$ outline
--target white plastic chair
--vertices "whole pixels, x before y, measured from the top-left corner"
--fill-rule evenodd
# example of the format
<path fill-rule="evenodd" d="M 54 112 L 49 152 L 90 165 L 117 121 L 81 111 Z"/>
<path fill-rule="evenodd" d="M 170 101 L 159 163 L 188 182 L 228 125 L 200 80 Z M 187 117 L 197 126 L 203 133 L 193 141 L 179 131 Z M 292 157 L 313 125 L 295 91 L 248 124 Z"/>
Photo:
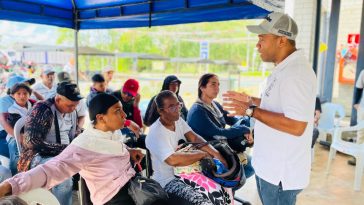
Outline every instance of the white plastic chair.
<path fill-rule="evenodd" d="M 5 167 L 8 168 L 10 167 L 10 159 L 8 157 L 1 155 L 0 156 L 0 164 Z"/>
<path fill-rule="evenodd" d="M 330 148 L 329 156 L 326 173 L 329 174 L 330 169 L 331 167 L 331 163 L 334 158 L 337 151 L 350 155 L 356 158 L 356 164 L 354 182 L 354 190 L 356 191 L 360 191 L 362 178 L 364 167 L 364 144 L 359 144 L 352 142 L 344 141 L 342 138 L 342 134 L 343 132 L 352 131 L 357 131 L 363 129 L 364 129 L 364 121 L 360 121 L 356 126 L 336 128 L 334 132 L 333 139 L 333 141 Z"/>
<path fill-rule="evenodd" d="M 25 123 L 25 117 L 23 117 L 19 119 L 14 126 L 14 136 L 16 141 L 19 154 L 21 154 L 22 150 L 22 146 L 21 143 L 23 139 L 22 140 L 22 135 L 20 133 L 21 129 L 24 127 Z"/>
<path fill-rule="evenodd" d="M 28 192 L 20 194 L 19 197 L 30 205 L 39 205 L 37 204 L 44 205 L 60 205 L 59 201 L 57 199 L 51 192 L 47 190 L 42 188 L 37 188 L 39 189 L 34 189 Z"/>
<path fill-rule="evenodd" d="M 334 133 L 334 128 L 339 127 L 342 120 L 345 116 L 345 110 L 343 106 L 339 104 L 331 103 L 325 103 L 323 104 L 322 105 L 322 112 L 318 123 L 318 127 L 317 127 L 320 133 L 319 140 L 324 140 L 324 141 L 328 140 L 326 138 L 327 134 L 329 134 L 333 135 Z"/>

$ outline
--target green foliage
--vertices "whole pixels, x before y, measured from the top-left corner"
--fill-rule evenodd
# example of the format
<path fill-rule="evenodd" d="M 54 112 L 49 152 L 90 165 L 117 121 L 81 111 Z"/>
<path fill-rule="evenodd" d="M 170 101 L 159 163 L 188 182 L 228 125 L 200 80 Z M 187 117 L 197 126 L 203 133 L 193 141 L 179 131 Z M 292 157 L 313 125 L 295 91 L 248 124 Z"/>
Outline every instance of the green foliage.
<path fill-rule="evenodd" d="M 256 67 L 260 64 L 259 56 L 253 54 L 256 41 L 255 35 L 249 35 L 244 26 L 257 23 L 253 20 L 241 20 L 239 21 L 231 21 L 208 23 L 203 23 L 180 25 L 146 28 L 121 29 L 101 30 L 88 30 L 79 32 L 79 46 L 91 46 L 111 53 L 118 52 L 128 52 L 154 54 L 172 58 L 176 57 L 193 58 L 199 58 L 200 41 L 209 41 L 210 45 L 209 58 L 213 60 L 229 60 L 240 65 L 249 62 L 249 66 L 253 65 L 253 60 Z M 86 56 L 80 57 L 80 69 L 93 71 L 100 70 L 102 65 L 110 64 L 117 65 L 117 70 L 124 73 L 132 72 L 133 64 L 133 60 L 125 58 L 118 58 L 116 63 L 114 57 Z M 200 67 L 205 67 L 205 65 L 168 63 L 165 63 L 165 71 L 157 71 L 153 70 L 153 72 L 183 72 L 196 73 Z M 73 45 L 74 32 L 71 30 L 60 28 L 57 43 L 64 44 Z M 137 66 L 137 72 L 147 72 L 151 71 L 153 62 L 149 60 L 139 60 Z M 220 65 L 209 65 L 210 71 L 217 72 L 226 72 L 227 68 Z M 258 56 L 254 60 L 253 56 Z M 238 68 L 228 68 L 232 70 Z"/>

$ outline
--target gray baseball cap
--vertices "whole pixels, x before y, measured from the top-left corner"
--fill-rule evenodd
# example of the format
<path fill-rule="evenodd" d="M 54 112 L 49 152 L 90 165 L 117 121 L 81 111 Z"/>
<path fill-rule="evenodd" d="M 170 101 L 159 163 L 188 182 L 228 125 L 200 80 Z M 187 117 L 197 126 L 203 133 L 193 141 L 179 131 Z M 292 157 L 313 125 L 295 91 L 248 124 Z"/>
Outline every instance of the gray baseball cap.
<path fill-rule="evenodd" d="M 286 37 L 291 40 L 295 40 L 296 37 L 298 33 L 298 28 L 296 22 L 290 17 L 286 14 L 278 12 L 273 12 L 267 15 L 263 21 L 258 25 L 251 25 L 247 26 L 247 29 L 251 32 L 259 35 L 260 34 L 273 34 L 278 36 L 282 36 Z"/>
<path fill-rule="evenodd" d="M 54 75 L 55 71 L 52 66 L 46 65 L 46 66 L 42 68 L 41 74 L 47 75 L 53 73 Z"/>

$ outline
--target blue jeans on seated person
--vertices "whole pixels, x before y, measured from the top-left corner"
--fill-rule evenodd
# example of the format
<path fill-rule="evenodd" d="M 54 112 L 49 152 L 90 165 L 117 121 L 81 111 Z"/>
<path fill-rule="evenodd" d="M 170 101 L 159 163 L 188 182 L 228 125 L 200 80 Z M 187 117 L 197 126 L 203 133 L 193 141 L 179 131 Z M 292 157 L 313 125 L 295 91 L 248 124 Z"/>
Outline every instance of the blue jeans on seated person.
<path fill-rule="evenodd" d="M 9 167 L 13 176 L 17 174 L 18 172 L 17 168 L 17 164 L 19 159 L 19 154 L 17 145 L 16 141 L 14 137 L 10 137 L 8 140 L 8 145 L 10 160 L 10 165 Z"/>
<path fill-rule="evenodd" d="M 262 179 L 258 176 L 256 174 L 256 182 L 259 196 L 261 200 L 263 205 L 292 205 L 296 204 L 296 200 L 297 196 L 302 190 L 303 189 L 295 190 L 283 190 L 282 188 L 282 184 L 276 185 L 270 183 Z"/>
<path fill-rule="evenodd" d="M 0 133 L 0 155 L 4 156 L 9 158 L 9 152 L 7 143 L 6 138 L 7 134 L 5 130 L 1 130 Z"/>
<path fill-rule="evenodd" d="M 52 193 L 54 194 L 61 205 L 72 205 L 72 192 L 73 184 L 72 177 L 68 178 L 70 179 L 67 179 L 60 184 L 52 188 Z M 52 159 L 53 157 L 43 157 L 39 155 L 36 155 L 33 159 L 31 163 L 30 167 L 33 168 L 40 164 L 43 164 L 48 161 Z"/>
<path fill-rule="evenodd" d="M 245 175 L 247 179 L 256 173 L 255 172 L 255 171 L 251 163 L 252 159 L 252 157 L 248 155 L 248 160 L 247 158 L 248 163 L 244 166 L 243 165 L 244 169 Z"/>
<path fill-rule="evenodd" d="M 0 183 L 7 179 L 12 177 L 11 171 L 7 168 L 1 165 L 1 161 L 0 163 Z"/>

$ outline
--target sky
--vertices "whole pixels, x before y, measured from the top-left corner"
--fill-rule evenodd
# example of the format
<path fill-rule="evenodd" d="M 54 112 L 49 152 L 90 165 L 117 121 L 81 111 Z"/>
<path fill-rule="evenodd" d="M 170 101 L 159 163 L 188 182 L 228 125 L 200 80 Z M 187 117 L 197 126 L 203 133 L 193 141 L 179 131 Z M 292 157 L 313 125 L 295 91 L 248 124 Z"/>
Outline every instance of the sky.
<path fill-rule="evenodd" d="M 1 48 L 6 49 L 10 49 L 14 43 L 25 43 L 46 44 L 51 45 L 56 43 L 57 37 L 57 27 L 26 23 L 21 23 L 9 21 L 0 21 L 0 42 Z"/>

